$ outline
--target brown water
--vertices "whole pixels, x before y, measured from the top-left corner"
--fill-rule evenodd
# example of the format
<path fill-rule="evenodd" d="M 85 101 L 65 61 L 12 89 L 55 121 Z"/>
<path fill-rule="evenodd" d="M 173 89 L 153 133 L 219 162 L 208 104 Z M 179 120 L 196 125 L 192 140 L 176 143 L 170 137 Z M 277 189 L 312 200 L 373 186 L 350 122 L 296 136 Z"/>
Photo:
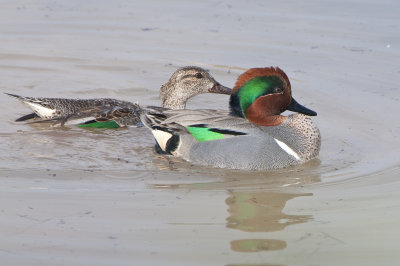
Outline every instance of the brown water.
<path fill-rule="evenodd" d="M 238 1 L 204 1 L 193 3 L 178 1 L 154 1 L 150 3 L 137 3 L 133 1 L 4 1 L 0 10 L 0 91 L 30 96 L 65 97 L 81 98 L 109 97 L 133 101 L 148 105 L 158 103 L 158 90 L 177 67 L 193 64 L 208 68 L 216 79 L 226 86 L 233 86 L 237 76 L 247 67 L 280 66 L 290 76 L 294 98 L 319 113 L 315 120 L 322 133 L 322 148 L 319 158 L 301 166 L 269 172 L 248 172 L 198 167 L 179 160 L 156 155 L 153 150 L 153 138 L 146 129 L 91 130 L 78 128 L 52 128 L 47 126 L 18 124 L 12 121 L 28 112 L 27 108 L 8 96 L 0 94 L 2 110 L 0 137 L 0 259 L 3 265 L 375 265 L 397 265 L 399 258 L 400 228 L 400 125 L 398 117 L 400 110 L 400 22 L 398 16 L 399 5 L 396 1 L 308 2 L 269 3 L 261 0 L 244 4 Z M 190 101 L 188 108 L 227 108 L 227 96 L 203 95 Z"/>

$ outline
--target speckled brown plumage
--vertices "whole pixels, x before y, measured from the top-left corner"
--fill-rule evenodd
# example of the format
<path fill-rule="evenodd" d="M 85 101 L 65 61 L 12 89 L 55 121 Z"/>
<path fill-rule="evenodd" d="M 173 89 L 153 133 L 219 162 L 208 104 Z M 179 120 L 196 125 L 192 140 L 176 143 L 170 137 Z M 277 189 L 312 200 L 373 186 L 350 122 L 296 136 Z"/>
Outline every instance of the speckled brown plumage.
<path fill-rule="evenodd" d="M 135 103 L 119 100 L 107 98 L 93 99 L 75 99 L 53 98 L 44 98 L 24 97 L 13 94 L 7 94 L 18 99 L 30 107 L 35 112 L 21 117 L 15 121 L 44 122 L 52 121 L 54 125 L 85 124 L 95 121 L 96 122 L 115 121 L 120 127 L 141 125 L 139 115 L 146 110 L 146 107 L 142 107 Z M 230 89 L 219 84 L 206 70 L 193 66 L 188 66 L 180 68 L 174 72 L 168 82 L 161 86 L 160 91 L 160 96 L 163 107 L 173 109 L 181 109 L 185 108 L 187 100 L 199 94 L 209 92 L 213 93 L 228 94 L 232 93 Z"/>

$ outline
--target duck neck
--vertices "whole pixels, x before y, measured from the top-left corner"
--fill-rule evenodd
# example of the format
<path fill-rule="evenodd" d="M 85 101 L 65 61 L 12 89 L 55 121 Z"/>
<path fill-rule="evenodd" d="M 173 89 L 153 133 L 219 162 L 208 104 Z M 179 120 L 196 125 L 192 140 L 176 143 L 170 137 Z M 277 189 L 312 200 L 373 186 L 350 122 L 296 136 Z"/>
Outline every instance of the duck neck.
<path fill-rule="evenodd" d="M 265 106 L 272 106 L 267 102 L 269 98 L 263 98 L 265 99 L 260 99 L 256 100 L 253 104 L 248 107 L 246 111 L 246 116 L 249 121 L 255 124 L 263 126 L 276 126 L 280 125 L 284 122 L 286 121 L 287 117 L 285 116 L 280 115 L 278 111 L 265 108 Z"/>
<path fill-rule="evenodd" d="M 245 118 L 245 117 L 243 113 L 240 104 L 240 102 L 237 92 L 230 96 L 229 105 L 230 109 L 230 113 L 232 116 L 236 116 Z"/>
<path fill-rule="evenodd" d="M 261 115 L 250 113 L 251 114 L 248 113 L 247 119 L 251 122 L 258 125 L 263 126 L 278 126 L 285 122 L 287 118 L 286 116 L 276 115 L 271 116 Z"/>
<path fill-rule="evenodd" d="M 161 97 L 162 105 L 164 108 L 175 109 L 173 110 L 185 109 L 187 100 L 190 98 L 186 94 L 181 91 L 177 90 L 174 88 L 170 88 L 161 93 L 160 97 Z"/>

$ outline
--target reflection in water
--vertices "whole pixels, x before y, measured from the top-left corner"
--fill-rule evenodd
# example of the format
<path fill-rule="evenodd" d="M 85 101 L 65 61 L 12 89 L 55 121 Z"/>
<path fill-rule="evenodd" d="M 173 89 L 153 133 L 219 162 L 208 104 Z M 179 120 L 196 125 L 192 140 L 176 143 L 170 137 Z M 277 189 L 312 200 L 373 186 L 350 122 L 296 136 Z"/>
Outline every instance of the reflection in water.
<path fill-rule="evenodd" d="M 229 264 L 225 266 L 285 266 L 281 264 L 266 264 L 262 263 L 264 264 Z"/>
<path fill-rule="evenodd" d="M 155 178 L 153 182 L 147 178 L 148 186 L 154 189 L 160 188 L 165 189 L 212 190 L 225 190 L 230 195 L 225 201 L 228 206 L 229 216 L 226 220 L 226 227 L 232 229 L 248 232 L 271 232 L 283 230 L 286 226 L 295 224 L 304 223 L 311 219 L 312 215 L 289 215 L 282 212 L 286 202 L 294 198 L 304 196 L 311 196 L 311 193 L 299 194 L 274 192 L 270 190 L 279 190 L 320 182 L 321 171 L 320 160 L 313 160 L 302 165 L 265 172 L 246 171 L 223 169 L 213 169 L 191 165 L 187 168 L 188 162 L 165 156 L 156 158 L 153 162 L 157 165 L 158 169 L 172 171 L 174 175 L 164 175 L 162 181 Z M 231 250 L 238 252 L 252 252 L 282 250 L 286 248 L 286 241 L 274 239 L 264 239 L 251 236 L 245 239 L 234 240 L 230 241 Z"/>
<path fill-rule="evenodd" d="M 229 264 L 225 266 L 284 266 L 286 265 L 278 264 L 266 264 L 262 263 L 264 264 Z"/>
<path fill-rule="evenodd" d="M 237 191 L 239 192 L 230 192 L 230 196 L 226 201 L 229 207 L 228 211 L 230 215 L 227 219 L 227 227 L 233 229 L 249 232 L 270 232 L 282 230 L 289 225 L 307 222 L 312 217 L 309 215 L 290 215 L 283 213 L 283 209 L 287 201 L 296 197 L 305 196 L 311 196 L 311 193 L 303 194 L 291 194 L 265 191 L 249 192 Z M 231 249 L 238 252 L 253 252 L 277 250 L 286 248 L 286 242 L 281 240 L 271 239 L 243 239 L 231 241 Z"/>
<path fill-rule="evenodd" d="M 241 240 L 237 240 L 231 241 L 231 248 L 233 251 L 242 252 L 248 252 L 269 251 L 280 250 L 286 248 L 286 242 L 281 240 L 269 239 L 243 239 Z"/>
<path fill-rule="evenodd" d="M 272 192 L 232 192 L 231 195 L 226 201 L 229 207 L 228 211 L 231 215 L 227 219 L 227 227 L 230 228 L 250 232 L 269 232 L 282 230 L 289 225 L 306 222 L 310 219 L 310 215 L 288 215 L 283 213 L 282 211 L 288 200 L 301 196 L 311 196 L 311 193 L 305 194 L 291 194 Z"/>
<path fill-rule="evenodd" d="M 261 189 L 272 189 L 284 187 L 303 186 L 301 185 L 316 183 L 321 181 L 320 175 L 332 170 L 327 168 L 321 167 L 321 161 L 317 159 L 312 160 L 302 165 L 269 171 L 247 171 L 227 169 L 213 168 L 194 165 L 175 157 L 154 155 L 153 160 L 153 166 L 160 171 L 167 171 L 162 180 L 159 179 L 154 182 L 148 180 L 150 187 L 155 188 L 159 187 L 166 188 L 170 185 L 175 186 L 172 188 L 212 190 L 220 189 L 225 190 L 233 190 L 244 189 L 248 190 Z"/>

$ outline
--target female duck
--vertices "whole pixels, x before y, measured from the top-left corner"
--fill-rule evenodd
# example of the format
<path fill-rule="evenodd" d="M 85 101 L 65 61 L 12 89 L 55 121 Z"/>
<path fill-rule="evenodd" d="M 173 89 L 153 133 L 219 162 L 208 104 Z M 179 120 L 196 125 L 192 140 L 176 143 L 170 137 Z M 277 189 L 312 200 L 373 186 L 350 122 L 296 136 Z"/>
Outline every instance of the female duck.
<path fill-rule="evenodd" d="M 125 101 L 107 98 L 93 99 L 75 99 L 53 98 L 40 98 L 24 97 L 12 94 L 7 94 L 18 99 L 32 109 L 33 113 L 21 117 L 15 121 L 42 122 L 54 122 L 55 125 L 77 125 L 81 127 L 98 127 L 111 128 L 127 126 L 134 126 L 141 124 L 139 115 L 145 108 L 140 107 L 138 104 Z M 202 93 L 208 93 L 231 94 L 231 89 L 221 85 L 205 70 L 201 68 L 193 66 L 188 66 L 180 68 L 174 72 L 168 82 L 161 86 L 160 91 L 160 96 L 163 107 L 173 109 L 184 109 L 188 100 L 192 97 Z"/>
<path fill-rule="evenodd" d="M 254 170 L 264 170 L 280 168 L 303 163 L 318 156 L 320 148 L 320 132 L 309 116 L 316 116 L 315 112 L 297 103 L 292 97 L 289 79 L 281 69 L 272 67 L 268 68 L 253 68 L 239 76 L 230 99 L 230 111 L 206 110 L 177 110 L 157 109 L 141 115 L 142 123 L 151 130 L 161 150 L 196 164 L 224 168 Z M 285 109 L 300 113 L 287 116 L 280 115 Z"/>

